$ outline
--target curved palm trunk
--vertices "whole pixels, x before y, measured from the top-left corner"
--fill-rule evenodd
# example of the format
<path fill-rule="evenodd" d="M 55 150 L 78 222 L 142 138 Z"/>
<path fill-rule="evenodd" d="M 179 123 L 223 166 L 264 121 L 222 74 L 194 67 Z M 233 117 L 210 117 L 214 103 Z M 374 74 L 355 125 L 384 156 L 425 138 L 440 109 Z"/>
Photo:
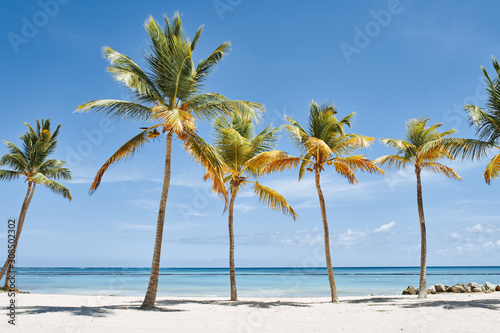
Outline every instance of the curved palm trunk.
<path fill-rule="evenodd" d="M 426 272 L 426 254 L 427 250 L 426 239 L 426 230 L 424 214 L 421 181 L 420 168 L 415 169 L 417 180 L 417 200 L 419 219 L 420 223 L 421 239 L 421 251 L 420 274 L 419 291 L 418 298 L 426 298 L 427 293 Z"/>
<path fill-rule="evenodd" d="M 228 219 L 229 239 L 230 246 L 229 257 L 230 282 L 231 292 L 231 301 L 237 301 L 237 296 L 236 279 L 235 274 L 234 251 L 234 241 L 233 224 L 233 220 L 234 202 L 236 197 L 237 187 L 234 186 L 229 205 Z"/>
<path fill-rule="evenodd" d="M 17 249 L 19 240 L 23 226 L 26 214 L 28 209 L 35 190 L 36 184 L 29 182 L 28 189 L 25 198 L 22 205 L 19 217 L 18 222 L 15 239 L 13 245 L 13 257 L 14 259 Z M 4 287 L 5 285 L 6 289 L 9 285 L 9 281 L 11 274 L 13 266 L 8 257 L 5 263 L 0 272 L 0 281 L 7 269 Z"/>
<path fill-rule="evenodd" d="M 154 308 L 157 294 L 160 265 L 160 261 L 165 215 L 166 205 L 170 181 L 171 167 L 172 133 L 168 133 L 166 143 L 166 154 L 165 163 L 164 178 L 158 216 L 156 234 L 153 257 L 149 282 L 146 294 L 140 309 L 145 309 Z"/>
<path fill-rule="evenodd" d="M 324 239 L 325 253 L 328 275 L 331 293 L 331 299 L 334 304 L 339 302 L 336 288 L 330 254 L 329 233 L 326 212 L 325 203 L 322 191 L 320 185 L 320 172 L 316 169 L 315 176 L 316 186 L 318 194 L 320 204 L 323 223 L 324 229 Z"/>

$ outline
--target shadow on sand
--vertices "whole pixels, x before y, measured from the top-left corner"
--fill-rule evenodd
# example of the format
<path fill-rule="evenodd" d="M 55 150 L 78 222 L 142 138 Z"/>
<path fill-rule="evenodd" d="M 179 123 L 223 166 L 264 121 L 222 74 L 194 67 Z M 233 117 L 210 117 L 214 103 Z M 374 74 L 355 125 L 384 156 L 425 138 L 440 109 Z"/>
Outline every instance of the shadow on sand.
<path fill-rule="evenodd" d="M 57 313 L 69 313 L 76 316 L 103 317 L 107 317 L 113 314 L 114 310 L 139 310 L 139 306 L 133 305 L 112 305 L 108 306 L 94 306 L 86 307 L 88 306 L 75 307 L 53 306 L 35 306 L 21 307 L 16 313 L 23 314 L 34 314 Z M 185 311 L 183 310 L 171 309 L 159 308 L 155 308 L 151 311 L 176 312 Z"/>
<path fill-rule="evenodd" d="M 342 303 L 353 304 L 366 304 L 369 306 L 381 305 L 405 308 L 442 308 L 448 310 L 478 308 L 492 310 L 500 310 L 500 299 L 496 298 L 484 299 L 475 299 L 459 301 L 449 301 L 451 300 L 444 301 L 428 299 L 424 300 L 415 299 L 411 299 L 412 303 L 409 304 L 407 298 L 385 297 L 374 297 L 372 298 L 342 301 Z"/>

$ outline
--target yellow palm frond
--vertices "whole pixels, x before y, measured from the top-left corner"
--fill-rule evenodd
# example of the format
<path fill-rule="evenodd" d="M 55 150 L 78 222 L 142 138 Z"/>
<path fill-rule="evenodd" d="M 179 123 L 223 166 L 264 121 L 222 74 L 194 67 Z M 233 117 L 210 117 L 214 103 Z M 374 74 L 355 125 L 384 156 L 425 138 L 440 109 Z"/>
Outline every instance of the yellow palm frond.
<path fill-rule="evenodd" d="M 212 188 L 214 192 L 222 196 L 227 204 L 227 191 L 226 191 L 223 177 L 229 170 L 229 169 L 219 155 L 214 147 L 205 142 L 202 138 L 191 132 L 183 143 L 184 148 L 194 159 L 198 163 L 203 166 L 206 172 L 204 176 L 205 180 L 209 178 L 213 180 Z"/>
<path fill-rule="evenodd" d="M 437 173 L 443 174 L 449 178 L 452 179 L 461 180 L 459 181 L 463 180 L 456 172 L 455 170 L 449 167 L 439 163 L 432 163 L 426 162 L 421 165 L 424 169 Z"/>
<path fill-rule="evenodd" d="M 272 151 L 263 152 L 246 161 L 243 166 L 242 173 L 246 170 L 250 171 L 253 175 L 257 176 L 262 174 L 263 169 L 270 163 L 276 160 L 287 157 L 287 153 L 283 151 L 274 150 Z"/>
<path fill-rule="evenodd" d="M 323 161 L 329 158 L 333 153 L 332 149 L 330 148 L 326 142 L 320 139 L 313 137 L 309 137 L 305 143 L 308 152 L 309 152 L 313 155 L 317 162 L 321 163 Z"/>
<path fill-rule="evenodd" d="M 150 138 L 150 132 L 153 130 L 162 125 L 154 125 L 154 126 L 147 128 L 120 147 L 104 164 L 98 171 L 89 191 L 91 194 L 95 192 L 99 186 L 103 176 L 106 171 L 111 165 L 116 163 L 126 158 L 131 156 L 137 152 L 142 148 L 145 143 L 149 142 Z"/>
<path fill-rule="evenodd" d="M 261 173 L 281 172 L 285 170 L 289 170 L 295 168 L 300 164 L 303 159 L 298 157 L 290 156 L 282 158 L 278 159 L 277 159 L 267 164 L 264 169 L 262 169 Z"/>
<path fill-rule="evenodd" d="M 402 167 L 406 167 L 406 165 L 411 163 L 411 160 L 403 156 L 397 155 L 385 155 L 387 156 L 382 156 L 374 160 L 373 163 L 378 164 L 382 166 L 386 165 L 388 167 L 394 167 L 398 169 Z"/>
<path fill-rule="evenodd" d="M 500 173 L 500 154 L 495 155 L 488 164 L 485 170 L 484 175 L 485 180 L 487 184 L 490 184 L 491 180 L 497 178 Z"/>
<path fill-rule="evenodd" d="M 195 122 L 195 118 L 192 114 L 187 111 L 180 108 L 171 107 L 167 107 L 162 105 L 158 105 L 152 108 L 152 119 L 157 120 L 163 123 L 164 127 L 169 131 L 178 135 L 181 140 L 186 140 L 188 134 L 196 130 Z"/>
<path fill-rule="evenodd" d="M 376 164 L 371 160 L 362 155 L 354 155 L 347 157 L 339 158 L 335 158 L 334 162 L 335 161 L 343 162 L 353 171 L 358 171 L 356 170 L 365 171 L 372 173 L 385 174 L 385 171 L 376 166 Z"/>
<path fill-rule="evenodd" d="M 342 140 L 338 143 L 332 147 L 333 152 L 338 155 L 344 155 L 352 152 L 357 149 L 369 148 L 371 144 L 375 139 L 371 137 L 364 136 L 355 134 L 350 134 L 340 138 Z"/>
<path fill-rule="evenodd" d="M 254 193 L 258 196 L 259 200 L 267 204 L 271 208 L 277 210 L 281 210 L 284 214 L 289 215 L 295 220 L 299 217 L 282 195 L 268 187 L 262 185 L 255 181 L 253 189 Z"/>
<path fill-rule="evenodd" d="M 343 176 L 348 180 L 350 184 L 355 184 L 359 183 L 353 171 L 349 166 L 348 164 L 343 161 L 337 160 L 336 159 L 328 162 L 329 165 L 333 165 L 335 169 L 339 174 Z"/>

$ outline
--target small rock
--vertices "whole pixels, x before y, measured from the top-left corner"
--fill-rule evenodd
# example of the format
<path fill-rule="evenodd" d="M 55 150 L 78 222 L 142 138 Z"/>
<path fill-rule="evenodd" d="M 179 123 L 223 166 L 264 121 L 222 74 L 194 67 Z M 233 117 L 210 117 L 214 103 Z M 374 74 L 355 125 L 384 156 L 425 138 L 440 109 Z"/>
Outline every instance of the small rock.
<path fill-rule="evenodd" d="M 485 288 L 484 286 L 474 282 L 472 282 L 468 284 L 469 287 L 470 285 L 471 289 L 476 288 L 480 288 L 482 293 L 484 290 L 485 292 Z"/>
<path fill-rule="evenodd" d="M 404 295 L 416 295 L 417 293 L 416 289 L 412 286 L 411 285 L 406 288 L 408 289 L 406 289 L 401 293 Z"/>
<path fill-rule="evenodd" d="M 446 286 L 444 284 L 440 283 L 439 283 L 435 285 L 434 285 L 436 292 L 445 292 L 446 290 Z"/>
<path fill-rule="evenodd" d="M 434 287 L 433 285 L 429 287 L 427 291 L 427 293 L 434 294 L 436 294 L 436 290 L 435 285 Z"/>
<path fill-rule="evenodd" d="M 478 292 L 482 292 L 482 289 L 478 287 L 472 287 L 471 291 L 475 293 Z"/>
<path fill-rule="evenodd" d="M 495 289 L 496 291 L 500 291 L 500 285 L 497 285 Z"/>
<path fill-rule="evenodd" d="M 488 291 L 490 290 L 495 291 L 496 287 L 497 286 L 489 282 L 486 282 L 485 285 L 485 290 Z"/>
<path fill-rule="evenodd" d="M 457 284 L 449 288 L 449 292 L 458 293 L 464 293 L 465 291 L 465 287 L 463 285 Z"/>
<path fill-rule="evenodd" d="M 450 292 L 450 288 L 452 287 L 448 286 L 445 285 L 445 290 L 446 292 Z"/>

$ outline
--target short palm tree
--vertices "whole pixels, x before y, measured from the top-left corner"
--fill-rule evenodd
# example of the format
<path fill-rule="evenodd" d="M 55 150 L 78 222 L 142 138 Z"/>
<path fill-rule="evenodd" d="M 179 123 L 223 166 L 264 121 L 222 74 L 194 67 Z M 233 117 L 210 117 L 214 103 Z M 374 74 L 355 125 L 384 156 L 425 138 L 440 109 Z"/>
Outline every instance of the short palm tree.
<path fill-rule="evenodd" d="M 145 28 L 149 38 L 150 51 L 145 51 L 146 72 L 130 58 L 108 47 L 104 48 L 105 57 L 112 63 L 108 70 L 115 78 L 131 90 L 133 101 L 128 101 L 109 99 L 90 101 L 78 107 L 77 111 L 95 111 L 114 118 L 149 122 L 148 127 L 143 127 L 141 132 L 118 149 L 104 164 L 98 172 L 90 189 L 91 194 L 97 189 L 105 172 L 112 164 L 131 156 L 141 149 L 144 145 L 160 135 L 166 132 L 166 153 L 163 186 L 160 200 L 152 265 L 148 287 L 141 309 L 154 308 L 156 299 L 160 266 L 160 260 L 166 204 L 169 189 L 171 165 L 171 149 L 173 137 L 177 136 L 180 140 L 188 140 L 195 146 L 199 140 L 196 134 L 196 119 L 210 120 L 222 114 L 229 114 L 236 111 L 246 114 L 253 114 L 264 109 L 261 104 L 242 101 L 232 101 L 221 95 L 214 93 L 201 93 L 202 85 L 217 64 L 229 50 L 230 43 L 222 43 L 205 59 L 195 65 L 193 61 L 193 52 L 202 33 L 202 27 L 198 28 L 192 42 L 185 36 L 181 17 L 176 12 L 172 21 L 165 16 L 165 29 L 151 17 L 146 21 Z"/>
<path fill-rule="evenodd" d="M 23 144 L 21 149 L 9 141 L 4 141 L 7 146 L 9 153 L 0 158 L 0 166 L 7 166 L 11 169 L 0 169 L 0 180 L 6 181 L 10 181 L 21 178 L 29 185 L 21 209 L 17 225 L 16 233 L 12 249 L 10 249 L 11 258 L 15 256 L 25 219 L 26 214 L 35 191 L 36 185 L 43 185 L 55 193 L 61 195 L 71 201 L 72 197 L 68 189 L 55 180 L 62 179 L 67 180 L 71 179 L 70 170 L 64 167 L 65 162 L 49 158 L 54 152 L 57 146 L 57 138 L 61 124 L 59 125 L 53 133 L 50 130 L 50 121 L 42 119 L 41 123 L 37 120 L 36 130 L 27 123 L 28 131 L 20 137 Z M 13 266 L 11 260 L 7 259 L 0 272 L 0 281 L 7 270 L 5 286 L 7 288 Z"/>
<path fill-rule="evenodd" d="M 378 164 L 399 169 L 411 165 L 414 167 L 417 183 L 417 201 L 421 235 L 421 253 L 420 274 L 419 291 L 418 298 L 425 298 L 427 293 L 426 270 L 427 252 L 426 229 L 423 205 L 421 177 L 421 171 L 424 170 L 442 174 L 451 179 L 462 180 L 455 170 L 437 162 L 443 158 L 453 160 L 453 156 L 443 142 L 445 140 L 458 142 L 461 139 L 444 138 L 456 132 L 454 129 L 439 133 L 437 129 L 443 125 L 440 123 L 430 126 L 426 126 L 429 119 L 420 119 L 411 119 L 406 122 L 405 140 L 395 139 L 382 139 L 381 141 L 389 147 L 396 149 L 397 154 L 379 157 L 374 161 Z"/>
<path fill-rule="evenodd" d="M 464 108 L 468 113 L 469 121 L 469 126 L 475 126 L 478 139 L 461 139 L 457 141 L 451 140 L 445 140 L 448 149 L 452 152 L 453 156 L 461 156 L 464 158 L 470 157 L 472 159 L 485 157 L 491 149 L 500 149 L 500 65 L 497 60 L 493 58 L 493 66 L 497 75 L 492 80 L 483 66 L 482 68 L 487 84 L 486 88 L 487 96 L 486 110 L 483 110 L 476 106 L 472 105 L 465 105 Z M 489 161 L 484 172 L 484 178 L 487 184 L 500 175 L 500 152 Z"/>
<path fill-rule="evenodd" d="M 375 139 L 357 134 L 347 134 L 344 130 L 344 124 L 350 127 L 354 112 L 339 121 L 336 116 L 336 108 L 331 104 L 319 105 L 313 101 L 309 109 L 309 120 L 307 130 L 292 118 L 286 117 L 289 123 L 286 127 L 291 139 L 302 153 L 300 157 L 284 156 L 271 162 L 264 168 L 263 172 L 272 172 L 299 167 L 299 180 L 301 180 L 306 170 L 315 173 L 315 180 L 322 216 L 324 231 L 325 254 L 329 280 L 332 302 L 337 303 L 338 298 L 332 266 L 330 251 L 329 231 L 327 219 L 325 202 L 320 183 L 320 175 L 325 166 L 333 166 L 336 172 L 343 176 L 352 184 L 359 182 L 353 172 L 357 170 L 383 174 L 383 171 L 370 160 L 362 155 L 350 155 L 353 151 L 370 146 Z"/>
<path fill-rule="evenodd" d="M 278 138 L 277 134 L 279 127 L 271 130 L 269 126 L 254 136 L 254 125 L 251 118 L 238 115 L 233 115 L 230 120 L 224 117 L 218 119 L 214 122 L 215 136 L 215 146 L 207 144 L 194 146 L 187 144 L 186 148 L 196 160 L 202 164 L 207 170 L 205 179 L 216 177 L 214 188 L 217 193 L 224 197 L 224 192 L 228 193 L 229 201 L 227 208 L 228 214 L 229 244 L 230 244 L 229 259 L 231 295 L 231 301 L 237 301 L 237 294 L 234 255 L 234 244 L 233 221 L 234 203 L 239 190 L 252 184 L 252 190 L 257 197 L 271 208 L 280 210 L 295 220 L 298 216 L 282 195 L 268 187 L 262 185 L 257 181 L 252 181 L 247 178 L 260 176 L 262 168 L 268 163 L 287 154 L 273 149 Z M 219 178 L 222 178 L 226 186 L 222 188 L 218 187 L 217 182 Z M 222 165 L 220 169 L 216 170 L 210 165 Z M 208 156 L 215 161 L 206 161 Z"/>

